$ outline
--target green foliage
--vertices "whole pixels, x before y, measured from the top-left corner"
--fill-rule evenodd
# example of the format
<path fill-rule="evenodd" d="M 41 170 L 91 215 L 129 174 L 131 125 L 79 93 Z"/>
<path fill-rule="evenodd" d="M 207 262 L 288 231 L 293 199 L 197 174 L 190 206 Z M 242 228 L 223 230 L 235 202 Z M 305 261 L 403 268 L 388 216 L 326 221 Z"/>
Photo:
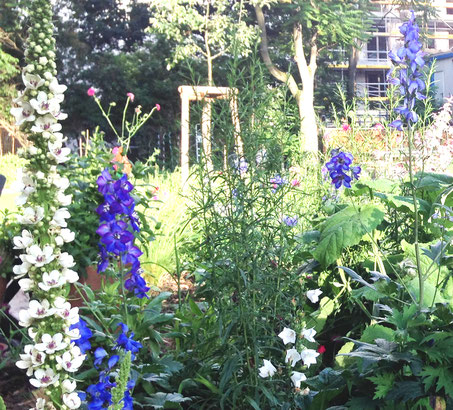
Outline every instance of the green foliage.
<path fill-rule="evenodd" d="M 381 223 L 384 217 L 384 212 L 377 206 L 369 204 L 357 209 L 353 206 L 349 206 L 334 214 L 321 224 L 320 228 L 321 234 L 319 243 L 313 253 L 314 257 L 325 266 L 329 265 L 339 258 L 344 248 L 358 244 L 364 235 L 369 234 Z"/>
<path fill-rule="evenodd" d="M 207 61 L 208 67 L 208 83 L 212 82 L 212 61 L 226 54 L 241 55 L 245 56 L 251 52 L 252 46 L 257 37 L 256 29 L 246 23 L 246 10 L 242 1 L 232 3 L 227 0 L 212 0 L 208 2 L 200 0 L 152 0 L 150 4 L 152 15 L 149 31 L 162 35 L 174 43 L 174 47 L 171 58 L 167 60 L 167 69 L 172 68 L 179 62 L 195 56 Z"/>
<path fill-rule="evenodd" d="M 0 397 L 0 410 L 6 410 L 6 407 L 4 402 L 1 396 Z"/>

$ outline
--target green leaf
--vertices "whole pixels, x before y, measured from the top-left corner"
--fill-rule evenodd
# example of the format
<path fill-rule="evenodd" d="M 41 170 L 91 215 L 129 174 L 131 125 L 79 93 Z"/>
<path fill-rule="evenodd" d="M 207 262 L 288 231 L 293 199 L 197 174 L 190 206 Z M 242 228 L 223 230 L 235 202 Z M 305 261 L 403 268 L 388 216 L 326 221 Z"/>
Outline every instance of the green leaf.
<path fill-rule="evenodd" d="M 453 371 L 445 366 L 440 366 L 435 368 L 430 366 L 426 366 L 422 371 L 421 374 L 423 378 L 423 384 L 425 385 L 425 389 L 428 390 L 435 385 L 435 392 L 437 393 L 443 388 L 446 394 L 453 398 Z"/>
<path fill-rule="evenodd" d="M 363 331 L 360 341 L 367 343 L 374 343 L 378 339 L 384 339 L 388 341 L 393 341 L 394 331 L 391 329 L 378 324 L 374 324 L 369 326 Z"/>
<path fill-rule="evenodd" d="M 403 381 L 395 383 L 392 390 L 387 394 L 386 399 L 391 402 L 395 402 L 399 401 L 406 402 L 415 399 L 424 395 L 424 391 L 422 383 L 418 381 Z"/>
<path fill-rule="evenodd" d="M 394 383 L 395 378 L 395 374 L 391 373 L 382 373 L 375 376 L 369 377 L 367 378 L 374 383 L 376 387 L 375 393 L 373 399 L 383 399 L 388 393 L 392 388 Z"/>
<path fill-rule="evenodd" d="M 178 393 L 167 393 L 159 392 L 145 398 L 145 401 L 156 409 L 165 408 L 167 404 L 174 403 L 181 403 L 191 401 L 191 398 L 185 397 Z"/>
<path fill-rule="evenodd" d="M 383 211 L 378 207 L 369 203 L 357 211 L 355 207 L 349 206 L 328 218 L 321 226 L 321 231 L 320 242 L 312 254 L 322 265 L 327 266 L 340 257 L 344 248 L 358 244 L 364 235 L 373 231 L 382 221 L 385 215 Z"/>
<path fill-rule="evenodd" d="M 413 213 L 414 211 L 414 203 L 412 197 L 406 197 L 398 195 L 389 194 L 381 193 L 375 193 L 375 196 L 382 199 L 387 205 L 395 209 L 402 211 L 407 210 Z M 429 202 L 419 198 L 417 199 L 418 210 L 423 213 L 429 214 L 431 209 L 431 205 Z"/>

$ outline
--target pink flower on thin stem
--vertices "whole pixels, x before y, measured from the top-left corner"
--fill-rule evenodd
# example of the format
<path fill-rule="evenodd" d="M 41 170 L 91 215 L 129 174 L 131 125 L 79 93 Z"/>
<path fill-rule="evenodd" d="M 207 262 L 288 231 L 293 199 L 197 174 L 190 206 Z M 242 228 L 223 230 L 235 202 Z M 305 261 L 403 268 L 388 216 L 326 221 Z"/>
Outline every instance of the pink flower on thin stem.
<path fill-rule="evenodd" d="M 135 95 L 133 93 L 129 92 L 128 94 L 127 92 L 127 96 L 131 101 L 132 102 L 133 102 L 135 98 Z"/>
<path fill-rule="evenodd" d="M 342 125 L 342 127 L 343 131 L 347 131 L 346 132 L 350 130 L 351 130 L 351 128 L 349 124 L 345 123 Z"/>
<path fill-rule="evenodd" d="M 88 96 L 93 97 L 95 94 L 95 89 L 92 87 L 90 87 L 87 91 Z"/>
<path fill-rule="evenodd" d="M 156 104 L 155 106 L 158 112 L 159 110 L 160 112 L 161 107 L 160 104 Z"/>

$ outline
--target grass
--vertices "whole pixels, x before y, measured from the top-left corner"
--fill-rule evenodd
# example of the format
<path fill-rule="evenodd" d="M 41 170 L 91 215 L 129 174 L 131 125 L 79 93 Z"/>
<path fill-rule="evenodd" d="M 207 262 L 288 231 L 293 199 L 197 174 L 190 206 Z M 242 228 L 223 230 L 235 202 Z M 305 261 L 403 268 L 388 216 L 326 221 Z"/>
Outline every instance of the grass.
<path fill-rule="evenodd" d="M 155 231 L 156 239 L 150 243 L 142 258 L 142 266 L 145 272 L 145 277 L 149 283 L 157 283 L 161 275 L 166 272 L 173 276 L 177 268 L 177 264 L 175 246 L 178 248 L 184 245 L 185 242 L 191 240 L 195 234 L 191 223 L 188 223 L 187 204 L 187 199 L 183 197 L 180 185 L 181 176 L 179 172 L 157 172 L 146 182 L 154 187 L 155 197 L 154 203 L 149 206 L 146 211 L 146 215 L 152 220 L 157 221 Z"/>

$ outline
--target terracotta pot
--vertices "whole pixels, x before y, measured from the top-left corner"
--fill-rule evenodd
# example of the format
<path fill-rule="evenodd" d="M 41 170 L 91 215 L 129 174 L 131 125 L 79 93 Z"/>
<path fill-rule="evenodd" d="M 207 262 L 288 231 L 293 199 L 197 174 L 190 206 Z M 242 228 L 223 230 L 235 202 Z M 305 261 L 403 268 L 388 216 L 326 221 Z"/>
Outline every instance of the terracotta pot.
<path fill-rule="evenodd" d="M 86 269 L 86 277 L 80 277 L 79 282 L 87 286 L 94 291 L 101 289 L 102 281 L 105 280 L 105 276 L 98 273 L 95 266 L 88 266 Z M 76 290 L 75 286 L 71 286 L 71 289 L 69 294 L 70 302 L 73 307 L 80 307 L 84 305 L 84 301 L 77 290 Z M 109 277 L 108 281 L 113 284 L 113 279 Z M 83 292 L 83 290 L 80 291 Z"/>

